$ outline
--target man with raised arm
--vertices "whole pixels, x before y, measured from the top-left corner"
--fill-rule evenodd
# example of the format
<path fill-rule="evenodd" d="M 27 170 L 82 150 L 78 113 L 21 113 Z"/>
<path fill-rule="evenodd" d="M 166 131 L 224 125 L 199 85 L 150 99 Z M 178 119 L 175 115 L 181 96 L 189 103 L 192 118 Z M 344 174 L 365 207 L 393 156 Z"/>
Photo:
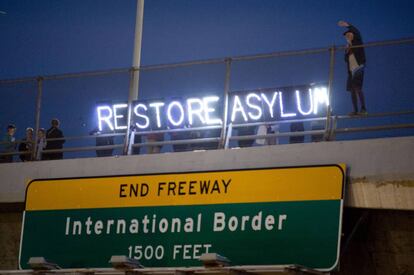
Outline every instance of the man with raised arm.
<path fill-rule="evenodd" d="M 338 21 L 338 26 L 347 28 L 343 34 L 347 42 L 347 47 L 345 51 L 345 61 L 347 64 L 348 77 L 347 80 L 347 89 L 351 94 L 352 102 L 354 110 L 350 115 L 366 115 L 367 111 L 365 103 L 365 100 L 362 88 L 363 86 L 364 72 L 366 61 L 364 47 L 356 47 L 364 44 L 363 43 L 362 38 L 360 32 L 356 27 L 345 21 Z M 358 97 L 361 107 L 359 112 L 358 105 Z"/>

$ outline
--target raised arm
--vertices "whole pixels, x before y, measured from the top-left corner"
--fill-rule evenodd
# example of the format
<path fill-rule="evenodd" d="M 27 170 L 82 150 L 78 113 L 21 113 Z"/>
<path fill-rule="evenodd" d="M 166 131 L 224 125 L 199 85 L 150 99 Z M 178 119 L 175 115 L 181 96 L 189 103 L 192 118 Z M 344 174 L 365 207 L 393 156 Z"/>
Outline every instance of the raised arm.
<path fill-rule="evenodd" d="M 356 35 L 360 37 L 360 32 L 356 27 L 349 23 L 345 21 L 341 20 L 339 21 L 338 22 L 338 26 L 347 28 L 348 30 L 352 32 Z"/>
<path fill-rule="evenodd" d="M 338 22 L 338 26 L 341 27 L 349 27 L 350 25 L 348 22 L 341 20 L 339 21 Z"/>

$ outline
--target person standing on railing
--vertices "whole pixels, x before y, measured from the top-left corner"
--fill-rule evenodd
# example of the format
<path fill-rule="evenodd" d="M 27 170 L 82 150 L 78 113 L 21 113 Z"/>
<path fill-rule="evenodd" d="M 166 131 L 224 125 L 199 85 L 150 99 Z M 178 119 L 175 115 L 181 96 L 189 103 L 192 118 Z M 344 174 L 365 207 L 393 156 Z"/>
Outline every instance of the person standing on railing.
<path fill-rule="evenodd" d="M 365 52 L 363 47 L 352 48 L 352 47 L 363 45 L 363 41 L 359 30 L 354 26 L 347 22 L 341 20 L 338 22 L 338 26 L 348 28 L 343 34 L 347 42 L 347 47 L 345 53 L 345 61 L 347 64 L 348 75 L 347 84 L 347 89 L 351 94 L 352 101 L 354 110 L 350 115 L 359 115 L 357 114 L 366 115 L 368 110 L 366 109 L 365 100 L 362 88 L 363 86 L 364 72 L 366 61 Z M 358 106 L 358 96 L 361 106 L 360 112 L 359 113 Z"/>
<path fill-rule="evenodd" d="M 25 137 L 19 145 L 18 149 L 20 153 L 24 153 L 25 154 L 20 154 L 19 156 L 22 162 L 30 161 L 32 160 L 33 142 L 33 135 L 34 129 L 30 127 L 26 128 L 26 135 Z"/>
<path fill-rule="evenodd" d="M 63 132 L 59 129 L 60 123 L 58 119 L 52 119 L 51 122 L 51 128 L 47 130 L 46 134 L 47 144 L 45 150 L 45 151 L 49 150 L 62 149 L 65 142 Z M 62 159 L 63 157 L 63 152 L 55 152 L 53 153 L 44 153 L 44 157 L 43 159 L 47 160 L 51 160 Z M 48 140 L 50 139 L 60 139 L 58 140 Z"/>
<path fill-rule="evenodd" d="M 11 124 L 10 123 L 7 127 L 7 132 L 2 140 L 2 149 L 0 152 L 5 153 L 10 153 L 15 151 L 16 149 L 16 142 L 14 135 L 16 131 L 16 129 L 15 125 Z M 13 162 L 13 155 L 7 155 L 5 156 L 1 156 L 0 158 L 0 162 L 8 163 Z"/>

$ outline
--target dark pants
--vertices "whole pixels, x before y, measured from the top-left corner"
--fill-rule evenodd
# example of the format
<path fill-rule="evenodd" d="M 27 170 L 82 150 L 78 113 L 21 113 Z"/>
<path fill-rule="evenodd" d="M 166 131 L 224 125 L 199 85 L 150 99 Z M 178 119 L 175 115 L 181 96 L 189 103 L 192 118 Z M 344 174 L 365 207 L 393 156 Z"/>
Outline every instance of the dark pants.
<path fill-rule="evenodd" d="M 9 163 L 13 162 L 13 155 L 8 155 L 6 156 L 1 156 L 0 159 L 0 163 Z"/>
<path fill-rule="evenodd" d="M 96 153 L 97 157 L 103 157 L 112 156 L 113 154 L 113 149 L 105 149 L 101 150 L 96 150 Z"/>
<path fill-rule="evenodd" d="M 296 123 L 291 123 L 290 127 L 290 131 L 293 132 L 303 132 L 304 130 L 304 126 L 303 122 L 294 122 Z M 289 139 L 289 143 L 304 143 L 304 135 L 300 135 L 302 136 L 290 136 Z"/>
<path fill-rule="evenodd" d="M 113 137 L 99 137 L 99 135 L 96 139 L 96 146 L 103 146 L 112 145 L 114 144 Z M 103 149 L 99 150 L 96 150 L 96 153 L 97 157 L 103 157 L 112 156 L 113 154 L 113 149 Z"/>
<path fill-rule="evenodd" d="M 351 93 L 351 97 L 354 110 L 354 112 L 358 112 L 358 97 L 361 105 L 361 110 L 366 110 L 365 101 L 364 95 L 362 90 L 359 86 L 358 88 L 354 88 L 350 91 Z"/>
<path fill-rule="evenodd" d="M 172 140 L 182 140 L 189 139 L 191 138 L 190 133 L 191 132 L 172 132 L 170 138 Z M 190 148 L 189 144 L 185 143 L 183 144 L 176 144 L 172 145 L 174 153 L 175 152 L 180 152 L 189 151 L 190 149 Z"/>
<path fill-rule="evenodd" d="M 42 160 L 54 160 L 63 159 L 63 155 L 62 151 L 61 153 L 47 153 L 47 149 L 46 151 L 45 149 L 42 155 Z"/>
<path fill-rule="evenodd" d="M 237 129 L 238 133 L 239 136 L 254 135 L 255 135 L 256 131 L 256 126 L 248 126 L 246 127 L 241 127 Z M 238 143 L 239 147 L 252 147 L 255 140 L 256 139 L 252 139 L 250 140 L 238 140 Z"/>
<path fill-rule="evenodd" d="M 315 135 L 311 135 L 311 141 L 314 142 L 318 142 L 323 141 L 324 135 L 322 134 L 313 134 Z M 312 130 L 323 130 L 326 128 L 322 125 L 312 125 Z"/>
<path fill-rule="evenodd" d="M 350 91 L 354 112 L 358 112 L 358 97 L 361 105 L 361 110 L 366 110 L 365 100 L 364 95 L 362 90 L 364 77 L 364 69 L 362 68 L 356 72 L 352 75 L 350 72 L 348 75 L 347 86 L 347 90 Z"/>

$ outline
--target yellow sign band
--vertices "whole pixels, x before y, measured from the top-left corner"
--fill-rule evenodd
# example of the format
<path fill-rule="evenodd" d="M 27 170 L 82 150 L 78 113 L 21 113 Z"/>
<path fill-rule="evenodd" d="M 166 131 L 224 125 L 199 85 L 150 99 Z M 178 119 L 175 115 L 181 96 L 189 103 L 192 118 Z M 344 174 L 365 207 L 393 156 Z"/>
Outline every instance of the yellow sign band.
<path fill-rule="evenodd" d="M 247 203 L 322 200 L 337 200 L 342 198 L 345 165 L 331 165 L 327 166 L 296 167 L 288 168 L 272 168 L 249 170 L 240 170 L 146 175 L 119 176 L 67 179 L 34 180 L 28 185 L 26 195 L 26 210 L 52 210 L 98 208 L 131 207 L 185 205 L 200 205 L 234 203 Z"/>

